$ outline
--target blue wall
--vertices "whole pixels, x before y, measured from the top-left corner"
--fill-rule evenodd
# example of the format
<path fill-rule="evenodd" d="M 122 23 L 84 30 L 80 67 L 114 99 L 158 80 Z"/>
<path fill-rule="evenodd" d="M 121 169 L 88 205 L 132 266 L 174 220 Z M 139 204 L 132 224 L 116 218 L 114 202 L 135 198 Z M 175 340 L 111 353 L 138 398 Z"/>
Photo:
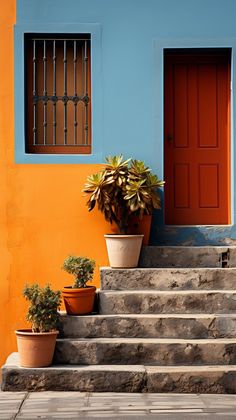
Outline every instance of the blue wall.
<path fill-rule="evenodd" d="M 16 42 L 18 42 L 18 57 L 22 42 L 20 33 L 33 31 L 37 32 L 48 31 L 74 32 L 76 27 L 80 33 L 81 24 L 90 25 L 97 24 L 100 29 L 99 41 L 94 43 L 95 53 L 100 61 L 99 67 L 93 60 L 93 117 L 94 121 L 93 136 L 96 152 L 92 157 L 68 158 L 61 156 L 54 163 L 78 163 L 101 162 L 105 155 L 121 153 L 143 160 L 161 177 L 163 176 L 163 49 L 170 47 L 232 47 L 232 82 L 234 78 L 234 59 L 236 48 L 236 0 L 65 0 L 17 0 Z M 236 231 L 234 225 L 227 227 L 208 228 L 204 227 L 188 228 L 160 227 L 162 215 L 156 215 L 159 224 L 154 223 L 152 238 L 153 243 L 191 243 L 200 244 L 207 241 L 213 243 L 226 243 L 236 240 Z M 234 142 L 233 129 L 235 118 L 235 108 L 232 100 L 232 197 L 234 197 Z M 22 82 L 22 72 L 16 74 L 16 93 Z M 53 158 L 39 157 L 37 161 L 33 156 L 31 162 L 51 162 Z M 16 123 L 21 124 L 22 115 L 16 114 Z M 20 151 L 18 162 L 27 162 Z M 232 220 L 235 221 L 233 198 L 232 211 Z M 22 138 L 18 138 L 18 148 L 22 143 Z M 236 94 L 235 86 L 233 83 L 233 98 Z"/>

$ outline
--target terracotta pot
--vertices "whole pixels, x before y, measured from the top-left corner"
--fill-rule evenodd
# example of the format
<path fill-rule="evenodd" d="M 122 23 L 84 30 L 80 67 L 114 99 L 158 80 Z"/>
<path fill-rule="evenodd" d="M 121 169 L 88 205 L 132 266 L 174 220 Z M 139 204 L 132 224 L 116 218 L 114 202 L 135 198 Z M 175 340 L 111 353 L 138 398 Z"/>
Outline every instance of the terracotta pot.
<path fill-rule="evenodd" d="M 64 301 L 67 314 L 72 315 L 77 315 L 88 314 L 92 312 L 94 304 L 95 295 L 96 287 L 92 286 L 88 286 L 84 288 L 78 288 L 76 289 L 71 287 L 64 287 L 62 290 L 62 294 Z"/>
<path fill-rule="evenodd" d="M 130 215 L 129 220 L 128 230 L 127 234 L 134 235 L 142 234 L 144 235 L 143 239 L 142 246 L 147 246 L 149 243 L 151 227 L 152 219 L 152 215 L 144 215 L 141 220 L 138 216 L 134 216 Z M 119 234 L 118 228 L 114 221 L 111 225 L 111 230 L 112 234 Z"/>
<path fill-rule="evenodd" d="M 110 266 L 113 268 L 132 268 L 137 267 L 143 238 L 143 235 L 104 235 L 106 242 Z"/>
<path fill-rule="evenodd" d="M 147 246 L 149 243 L 151 227 L 152 219 L 152 215 L 144 215 L 141 220 L 138 216 L 130 216 L 129 220 L 129 224 L 128 233 L 137 235 L 138 234 L 142 234 L 144 235 L 143 239 L 142 246 Z"/>
<path fill-rule="evenodd" d="M 17 343 L 20 360 L 20 365 L 23 367 L 35 368 L 51 366 L 56 342 L 56 338 L 59 332 L 57 331 L 48 332 L 40 333 L 34 333 L 29 329 L 15 331 L 17 339 Z"/>

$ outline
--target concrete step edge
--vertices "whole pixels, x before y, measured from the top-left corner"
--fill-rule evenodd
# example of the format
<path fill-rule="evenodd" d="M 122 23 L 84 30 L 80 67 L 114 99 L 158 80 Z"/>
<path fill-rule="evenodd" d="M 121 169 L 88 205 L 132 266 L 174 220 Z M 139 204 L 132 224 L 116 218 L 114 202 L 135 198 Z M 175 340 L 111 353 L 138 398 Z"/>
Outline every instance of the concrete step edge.
<path fill-rule="evenodd" d="M 172 371 L 179 372 L 191 372 L 195 371 L 199 372 L 203 371 L 204 372 L 209 370 L 209 372 L 216 371 L 236 371 L 236 365 L 175 365 L 167 366 L 147 365 L 143 364 L 135 365 L 120 365 L 116 364 L 110 365 L 77 365 L 79 364 L 72 365 L 54 364 L 48 367 L 42 368 L 24 368 L 20 366 L 19 361 L 19 354 L 16 352 L 12 352 L 8 357 L 5 364 L 2 367 L 2 369 L 19 369 L 23 371 L 40 371 L 44 370 L 49 372 L 51 370 L 64 370 L 97 371 L 113 371 L 130 371 L 128 370 L 137 371 L 141 371 L 145 370 L 149 371 L 172 372 Z"/>
<path fill-rule="evenodd" d="M 236 338 L 215 338 L 191 339 L 169 338 L 132 338 L 128 337 L 116 338 L 111 337 L 111 338 L 98 337 L 90 338 L 74 338 L 66 337 L 64 338 L 58 338 L 56 342 L 71 342 L 92 343 L 96 343 L 103 344 L 112 343 L 117 344 L 121 343 L 134 344 L 142 343 L 151 344 L 183 344 L 187 345 L 188 344 L 197 345 L 202 344 L 206 345 L 211 344 L 217 345 L 218 344 L 236 344 Z"/>
<path fill-rule="evenodd" d="M 113 268 L 109 266 L 103 266 L 101 267 L 100 268 L 100 272 L 109 272 L 120 273 L 124 273 L 128 274 L 129 272 L 131 273 L 139 271 L 144 273 L 151 272 L 159 272 L 165 270 L 163 271 L 170 272 L 182 272 L 189 271 L 194 272 L 192 271 L 201 272 L 207 271 L 228 272 L 226 271 L 232 272 L 236 271 L 236 267 L 229 267 L 225 268 L 221 267 L 187 267 L 189 266 L 183 267 L 147 267 L 125 268 Z"/>
<path fill-rule="evenodd" d="M 222 295 L 227 294 L 232 294 L 230 295 L 236 294 L 236 289 L 227 290 L 221 289 L 222 290 L 216 289 L 207 289 L 195 290 L 191 289 L 185 290 L 153 290 L 141 289 L 139 290 L 100 290 L 98 294 L 102 294 L 107 295 L 116 294 L 117 296 L 126 294 L 127 295 L 135 295 L 139 294 L 152 295 L 190 295 L 188 294 L 193 295 L 214 294 L 218 294 Z"/>
<path fill-rule="evenodd" d="M 146 246 L 145 249 L 166 249 L 164 250 L 171 249 L 184 249 L 182 250 L 188 249 L 192 249 L 196 250 L 201 249 L 205 250 L 206 249 L 212 249 L 221 251 L 222 249 L 223 253 L 225 250 L 232 249 L 236 249 L 236 246 L 234 245 L 190 245 L 148 245 L 150 246 Z"/>
<path fill-rule="evenodd" d="M 236 314 L 230 313 L 199 313 L 201 314 L 195 313 L 191 313 L 185 314 L 187 313 L 167 314 L 128 314 L 130 313 L 124 314 L 109 314 L 105 315 L 101 314 L 77 315 L 79 316 L 74 315 L 72 316 L 68 315 L 64 312 L 60 312 L 60 316 L 61 318 L 73 321 L 73 322 L 77 320 L 80 321 L 91 319 L 91 320 L 102 319 L 122 319 L 126 318 L 135 319 L 160 319 L 158 318 L 164 319 L 168 318 L 186 319 L 196 318 L 197 319 L 204 319 L 211 318 L 209 319 L 220 318 L 224 318 L 236 319 Z"/>

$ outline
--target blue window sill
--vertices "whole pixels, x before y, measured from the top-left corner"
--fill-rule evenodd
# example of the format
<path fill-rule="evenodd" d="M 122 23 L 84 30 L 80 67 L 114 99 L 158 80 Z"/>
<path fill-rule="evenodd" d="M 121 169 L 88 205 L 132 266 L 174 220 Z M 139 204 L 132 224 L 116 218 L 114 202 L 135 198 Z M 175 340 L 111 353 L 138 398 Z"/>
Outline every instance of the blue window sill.
<path fill-rule="evenodd" d="M 102 163 L 102 154 L 100 153 L 88 155 L 79 155 L 72 154 L 74 155 L 54 154 L 39 154 L 17 153 L 16 151 L 15 158 L 15 162 L 25 164 L 81 164 L 98 163 Z"/>

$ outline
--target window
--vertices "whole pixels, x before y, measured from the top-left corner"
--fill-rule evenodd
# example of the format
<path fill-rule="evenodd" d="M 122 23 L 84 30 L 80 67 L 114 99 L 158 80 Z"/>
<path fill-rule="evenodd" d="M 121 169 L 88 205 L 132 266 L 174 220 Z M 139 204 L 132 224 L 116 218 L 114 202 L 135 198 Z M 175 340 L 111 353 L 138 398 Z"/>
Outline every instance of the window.
<path fill-rule="evenodd" d="M 25 39 L 25 124 L 26 140 L 25 149 L 26 153 L 43 154 L 91 154 L 91 75 L 90 44 L 90 35 L 84 33 L 80 36 L 72 34 L 66 35 L 59 35 L 51 34 L 47 36 L 40 34 L 26 34 Z"/>

